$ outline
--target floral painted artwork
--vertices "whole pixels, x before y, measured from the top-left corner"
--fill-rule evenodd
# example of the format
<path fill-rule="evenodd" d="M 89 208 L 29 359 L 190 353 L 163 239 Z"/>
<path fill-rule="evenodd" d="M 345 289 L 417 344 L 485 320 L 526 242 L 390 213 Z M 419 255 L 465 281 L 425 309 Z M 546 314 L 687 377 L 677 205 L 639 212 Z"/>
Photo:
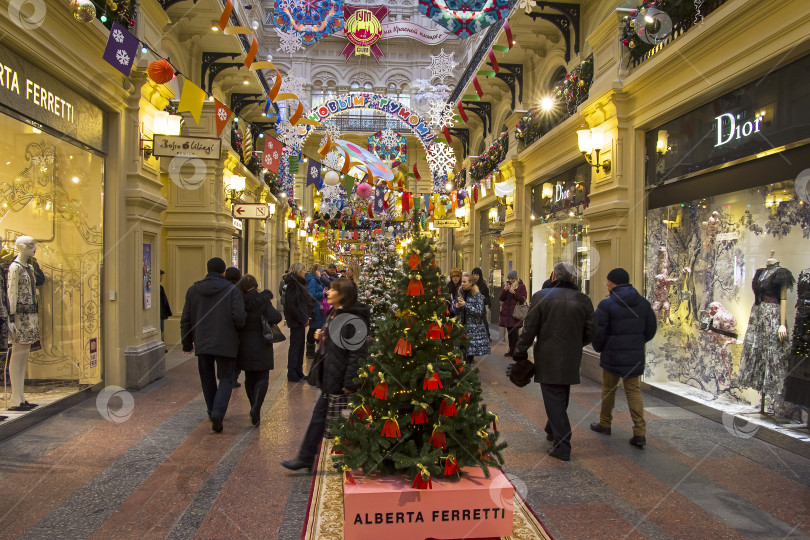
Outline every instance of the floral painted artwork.
<path fill-rule="evenodd" d="M 303 45 L 312 45 L 325 36 L 341 30 L 344 24 L 342 0 L 303 0 L 299 2 L 286 2 L 277 0 L 273 17 L 274 25 L 285 33 L 297 33 L 301 38 Z"/>

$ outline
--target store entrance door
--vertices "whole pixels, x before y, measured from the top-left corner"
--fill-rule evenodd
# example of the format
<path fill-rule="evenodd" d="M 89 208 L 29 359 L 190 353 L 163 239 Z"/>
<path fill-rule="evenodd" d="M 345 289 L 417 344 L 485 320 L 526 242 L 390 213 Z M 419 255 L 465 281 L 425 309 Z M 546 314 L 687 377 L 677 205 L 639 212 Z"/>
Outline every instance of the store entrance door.
<path fill-rule="evenodd" d="M 500 231 L 490 231 L 482 235 L 481 254 L 481 268 L 488 287 L 490 291 L 491 301 L 489 319 L 490 323 L 497 324 L 499 320 L 500 306 L 499 299 L 504 276 L 504 256 Z"/>

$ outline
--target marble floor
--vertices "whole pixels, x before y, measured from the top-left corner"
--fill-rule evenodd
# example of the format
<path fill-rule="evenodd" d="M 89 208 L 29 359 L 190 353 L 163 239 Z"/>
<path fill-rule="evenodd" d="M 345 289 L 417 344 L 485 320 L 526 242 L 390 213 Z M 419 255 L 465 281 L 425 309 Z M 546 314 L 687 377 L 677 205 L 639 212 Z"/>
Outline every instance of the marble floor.
<path fill-rule="evenodd" d="M 114 395 L 106 405 L 92 398 L 0 443 L 0 538 L 278 538 L 288 540 L 299 539 L 311 484 L 310 473 L 289 473 L 278 462 L 295 455 L 318 391 L 302 383 L 287 383 L 284 368 L 271 371 L 270 388 L 259 429 L 251 428 L 246 397 L 241 388 L 234 391 L 222 435 L 212 433 L 201 395 L 195 360 L 171 349 L 166 377 L 137 393 L 129 411 L 129 396 Z M 505 347 L 499 343 L 479 364 L 487 403 L 499 416 L 498 426 L 508 444 L 505 470 L 556 539 L 671 538 L 810 538 L 810 460 L 655 398 L 645 395 L 648 446 L 642 451 L 628 444 L 631 422 L 623 395 L 618 396 L 612 437 L 593 433 L 587 426 L 597 418 L 601 388 L 589 381 L 573 388 L 569 411 L 574 428 L 572 461 L 564 463 L 545 455 L 544 412 L 538 384 L 516 389 L 504 375 Z M 276 347 L 276 365 L 286 365 L 286 343 Z"/>

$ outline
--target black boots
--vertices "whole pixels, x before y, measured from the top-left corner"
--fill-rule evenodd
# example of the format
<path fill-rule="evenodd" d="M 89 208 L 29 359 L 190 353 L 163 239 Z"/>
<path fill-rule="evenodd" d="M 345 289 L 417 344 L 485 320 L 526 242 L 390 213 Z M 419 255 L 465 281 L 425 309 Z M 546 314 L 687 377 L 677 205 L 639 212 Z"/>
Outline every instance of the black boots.
<path fill-rule="evenodd" d="M 607 435 L 611 435 L 611 427 L 605 427 L 600 424 L 601 423 L 595 422 L 590 424 L 590 429 L 593 431 Z"/>
<path fill-rule="evenodd" d="M 313 467 L 313 463 L 304 461 L 300 458 L 296 457 L 295 459 L 287 461 L 282 462 L 282 466 L 290 470 L 295 471 L 306 468 L 311 471 Z"/>
<path fill-rule="evenodd" d="M 307 342 L 306 345 L 306 350 L 305 355 L 307 359 L 314 359 L 315 355 L 315 343 L 313 342 L 311 343 Z"/>

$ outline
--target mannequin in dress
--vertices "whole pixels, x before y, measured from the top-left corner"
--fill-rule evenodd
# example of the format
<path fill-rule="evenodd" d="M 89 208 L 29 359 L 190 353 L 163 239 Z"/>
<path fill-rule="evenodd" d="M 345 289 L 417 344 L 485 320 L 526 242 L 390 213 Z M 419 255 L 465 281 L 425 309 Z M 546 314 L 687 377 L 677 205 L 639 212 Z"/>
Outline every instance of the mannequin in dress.
<path fill-rule="evenodd" d="M 38 405 L 25 401 L 24 390 L 24 381 L 29 352 L 32 344 L 39 340 L 39 326 L 35 288 L 36 282 L 34 271 L 33 258 L 36 252 L 36 242 L 31 236 L 21 236 L 16 239 L 18 254 L 9 267 L 7 285 L 7 292 L 9 304 L 8 325 L 12 350 L 9 368 L 11 383 L 11 411 L 29 411 Z"/>
<path fill-rule="evenodd" d="M 659 273 L 654 278 L 654 285 L 652 309 L 656 315 L 657 320 L 672 323 L 670 316 L 670 309 L 669 294 L 670 288 L 674 285 L 682 282 L 690 271 L 690 268 L 684 268 L 678 278 L 670 278 L 668 274 L 668 253 L 666 247 L 662 245 L 659 249 Z"/>
<path fill-rule="evenodd" d="M 740 385 L 750 387 L 762 393 L 760 413 L 765 413 L 765 394 L 777 395 L 781 394 L 786 376 L 786 360 L 788 349 L 786 320 L 787 304 L 787 290 L 793 288 L 795 280 L 790 271 L 781 267 L 772 250 L 765 267 L 757 270 L 752 281 L 752 287 L 755 297 L 744 342 L 740 365 L 739 378 Z"/>

